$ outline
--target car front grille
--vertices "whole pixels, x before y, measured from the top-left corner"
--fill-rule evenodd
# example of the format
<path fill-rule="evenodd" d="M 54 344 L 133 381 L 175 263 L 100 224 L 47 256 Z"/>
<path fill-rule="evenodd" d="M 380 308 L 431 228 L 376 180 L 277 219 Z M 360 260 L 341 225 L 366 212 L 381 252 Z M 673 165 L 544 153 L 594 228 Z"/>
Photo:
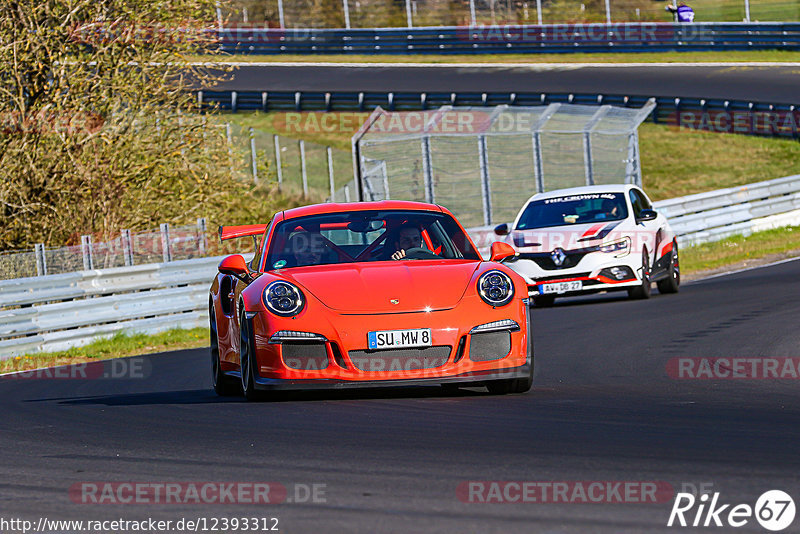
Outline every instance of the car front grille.
<path fill-rule="evenodd" d="M 566 257 L 562 265 L 556 265 L 551 257 L 549 253 L 523 254 L 519 255 L 521 259 L 528 259 L 533 261 L 541 268 L 545 270 L 556 270 L 567 269 L 576 267 L 588 252 L 565 252 Z"/>
<path fill-rule="evenodd" d="M 328 368 L 328 358 L 325 344 L 322 343 L 282 342 L 282 354 L 284 362 L 289 368 L 300 370 L 320 370 Z"/>
<path fill-rule="evenodd" d="M 350 351 L 348 355 L 354 366 L 361 371 L 370 372 L 411 371 L 440 368 L 445 365 L 453 348 L 449 346 L 433 346 L 429 347 L 394 349 L 378 351 Z"/>
<path fill-rule="evenodd" d="M 469 359 L 476 362 L 492 361 L 501 359 L 508 355 L 511 348 L 511 334 L 507 331 L 500 331 L 498 332 L 491 332 L 472 334 L 470 338 Z"/>

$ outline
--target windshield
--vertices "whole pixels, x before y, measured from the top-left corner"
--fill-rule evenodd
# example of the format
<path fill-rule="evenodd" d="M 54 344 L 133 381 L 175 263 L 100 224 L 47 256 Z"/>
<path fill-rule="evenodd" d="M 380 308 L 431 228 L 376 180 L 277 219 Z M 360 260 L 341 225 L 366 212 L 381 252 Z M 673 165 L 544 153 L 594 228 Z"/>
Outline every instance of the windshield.
<path fill-rule="evenodd" d="M 420 259 L 456 259 L 481 260 L 479 255 L 454 219 L 448 214 L 417 211 L 359 211 L 318 215 L 291 219 L 280 223 L 276 228 L 270 242 L 265 265 L 266 270 L 312 265 Z"/>
<path fill-rule="evenodd" d="M 516 229 L 520 230 L 577 224 L 598 223 L 625 219 L 629 215 L 624 195 L 620 193 L 598 193 L 566 196 L 537 200 L 529 203 L 521 216 Z"/>

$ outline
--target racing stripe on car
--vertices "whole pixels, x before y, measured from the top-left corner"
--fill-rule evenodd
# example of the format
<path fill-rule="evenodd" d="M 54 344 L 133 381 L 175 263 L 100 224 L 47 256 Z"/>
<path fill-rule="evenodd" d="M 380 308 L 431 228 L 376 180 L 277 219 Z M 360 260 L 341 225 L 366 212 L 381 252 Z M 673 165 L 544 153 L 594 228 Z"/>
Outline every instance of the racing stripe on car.
<path fill-rule="evenodd" d="M 595 237 L 600 231 L 606 223 L 600 223 L 592 226 L 585 231 L 581 236 L 581 240 L 587 240 Z"/>
<path fill-rule="evenodd" d="M 619 225 L 621 221 L 614 221 L 616 222 L 605 223 L 601 223 L 594 225 L 588 229 L 584 233 L 577 241 L 586 241 L 605 238 L 614 228 Z"/>

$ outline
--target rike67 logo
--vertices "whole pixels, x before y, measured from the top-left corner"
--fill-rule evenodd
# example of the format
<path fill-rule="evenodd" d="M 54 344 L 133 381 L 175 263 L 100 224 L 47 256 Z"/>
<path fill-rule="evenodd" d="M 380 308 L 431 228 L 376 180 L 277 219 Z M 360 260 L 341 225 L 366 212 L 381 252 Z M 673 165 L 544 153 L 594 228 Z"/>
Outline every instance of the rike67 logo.
<path fill-rule="evenodd" d="M 720 493 L 716 491 L 713 495 L 703 494 L 697 497 L 690 493 L 677 493 L 669 518 L 667 526 L 696 527 L 721 527 L 725 526 L 737 528 L 745 526 L 754 518 L 763 528 L 772 531 L 782 531 L 791 525 L 795 517 L 795 504 L 791 496 L 780 490 L 771 490 L 762 494 L 757 500 L 754 507 L 746 503 L 734 504 L 720 502 Z"/>

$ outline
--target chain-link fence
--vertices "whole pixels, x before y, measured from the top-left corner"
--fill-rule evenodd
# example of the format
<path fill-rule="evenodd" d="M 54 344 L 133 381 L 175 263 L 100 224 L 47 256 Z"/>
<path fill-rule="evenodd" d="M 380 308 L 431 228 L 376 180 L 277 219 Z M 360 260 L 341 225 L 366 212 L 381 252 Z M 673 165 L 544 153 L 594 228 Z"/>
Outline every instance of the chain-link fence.
<path fill-rule="evenodd" d="M 387 112 L 379 108 L 356 136 L 362 188 L 361 197 L 365 200 L 394 199 L 434 202 L 450 209 L 466 227 L 480 226 L 511 220 L 528 197 L 536 192 L 593 184 L 632 183 L 641 184 L 637 128 L 656 105 L 651 101 L 641 109 L 563 104 L 536 107 L 454 108 L 447 106 L 431 112 Z"/>
<path fill-rule="evenodd" d="M 330 199 L 335 191 L 353 177 L 353 166 L 350 152 L 319 144 L 271 133 L 258 129 L 227 123 L 225 127 L 230 140 L 232 174 L 246 179 L 275 181 L 286 192 L 301 195 L 310 202 L 323 202 Z"/>
<path fill-rule="evenodd" d="M 173 226 L 162 224 L 159 230 L 138 232 L 123 230 L 118 236 L 106 241 L 94 242 L 93 236 L 87 235 L 81 236 L 81 244 L 61 247 L 47 247 L 43 244 L 37 244 L 33 249 L 0 253 L 0 279 L 8 279 L 48 275 L 96 269 L 175 261 L 207 256 L 209 244 L 205 219 L 198 219 L 197 225 Z"/>
<path fill-rule="evenodd" d="M 668 5 L 677 5 L 677 1 L 667 0 L 257 0 L 236 0 L 229 11 L 220 12 L 220 18 L 228 24 L 261 24 L 277 28 L 365 28 L 481 25 L 556 24 L 590 22 L 672 22 L 674 16 L 664 8 Z M 686 0 L 694 10 L 696 22 L 800 21 L 800 0 Z"/>

